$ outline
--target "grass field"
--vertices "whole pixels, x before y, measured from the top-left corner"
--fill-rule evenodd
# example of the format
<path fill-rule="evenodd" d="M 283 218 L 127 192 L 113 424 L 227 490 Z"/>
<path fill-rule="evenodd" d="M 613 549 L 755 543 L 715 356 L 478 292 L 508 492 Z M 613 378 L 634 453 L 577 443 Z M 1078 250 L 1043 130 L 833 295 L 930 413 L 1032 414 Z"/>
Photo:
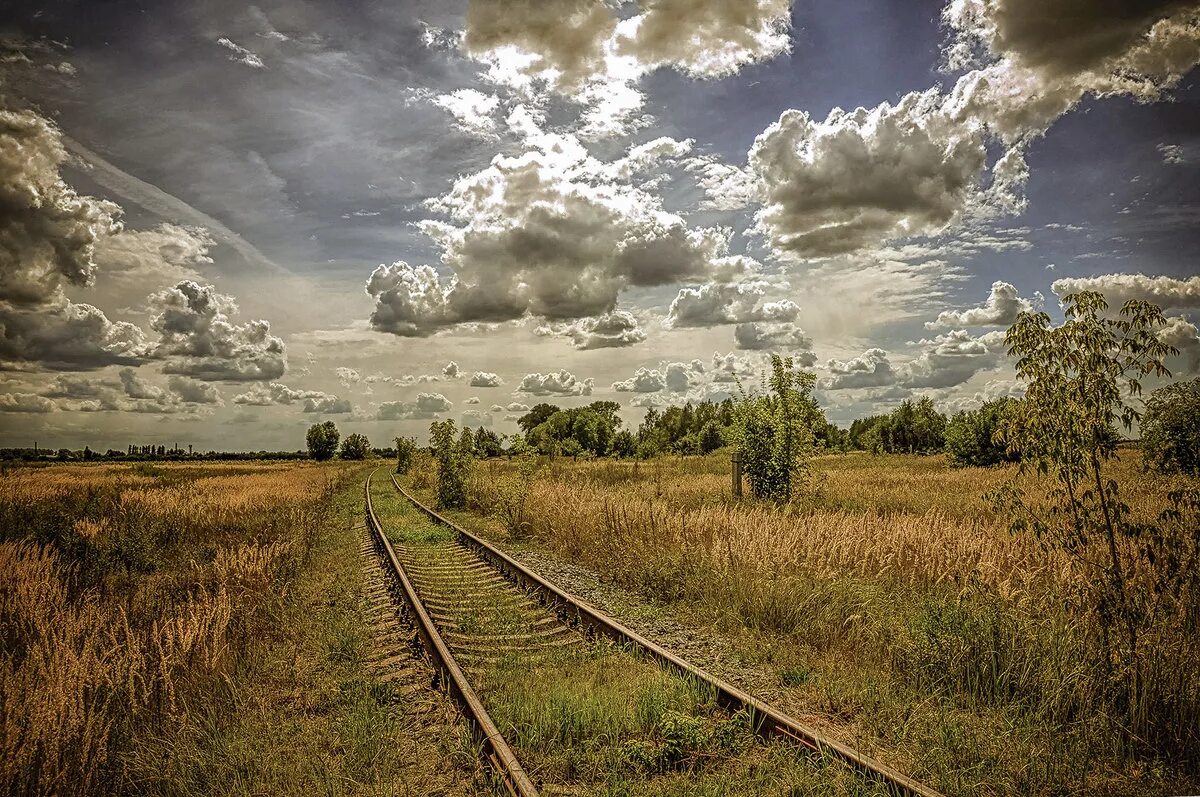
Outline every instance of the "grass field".
<path fill-rule="evenodd" d="M 626 596 L 638 619 L 673 623 L 719 650 L 718 664 L 750 679 L 761 694 L 792 714 L 951 795 L 1168 795 L 1200 792 L 1200 759 L 1196 751 L 1200 658 L 1194 655 L 1198 618 L 1188 616 L 1149 640 L 1145 653 L 1162 743 L 1120 744 L 1075 603 L 1077 574 L 1063 554 L 1009 528 L 984 495 L 1016 476 L 1012 469 L 954 469 L 940 457 L 841 455 L 816 458 L 803 498 L 784 508 L 729 497 L 728 455 L 633 462 L 552 460 L 528 480 L 514 461 L 475 462 L 468 509 L 453 516 L 511 548 L 583 567 Z M 462 728 L 447 727 L 434 740 L 399 721 L 363 663 L 368 637 L 356 534 L 365 468 L 346 464 L 71 465 L 7 470 L 0 486 L 0 774 L 7 794 L 308 794 L 473 794 L 487 786 Z M 713 711 L 704 696 L 636 660 L 623 663 L 615 681 L 606 654 L 494 672 L 480 688 L 533 771 L 604 794 L 867 793 L 863 783 L 776 746 L 759 746 Z M 1145 473 L 1133 451 L 1114 467 L 1134 514 L 1149 520 L 1184 481 Z M 410 511 L 380 478 L 375 497 L 408 542 L 446 537 Z M 428 497 L 434 472 L 425 465 L 405 479 Z"/>
<path fill-rule="evenodd" d="M 7 794 L 97 795 L 122 793 L 188 795 L 331 794 L 474 794 L 476 763 L 468 738 L 453 728 L 432 750 L 396 721 L 382 693 L 364 673 L 363 654 L 368 637 L 353 522 L 361 517 L 361 470 L 333 465 L 240 463 L 235 465 L 69 466 L 8 471 L 0 488 L 0 622 L 0 780 Z"/>
<path fill-rule="evenodd" d="M 951 794 L 1166 794 L 1194 792 L 1200 783 L 1195 750 L 1132 751 L 1117 743 L 1112 718 L 1103 714 L 1095 663 L 1089 659 L 1073 606 L 1075 574 L 1064 557 L 1028 535 L 1013 535 L 984 495 L 1016 476 L 1013 469 L 954 469 L 940 457 L 836 455 L 816 459 L 806 499 L 784 509 L 729 497 L 728 458 L 718 454 L 705 458 L 663 458 L 643 463 L 555 459 L 531 484 L 514 486 L 516 468 L 500 460 L 476 464 L 470 510 L 457 517 L 499 540 L 516 541 L 587 567 L 693 625 L 727 639 L 732 650 L 780 684 L 775 698 L 791 711 Z M 1169 732 L 1194 739 L 1200 663 L 1177 635 L 1149 653 L 1163 693 L 1174 701 Z M 1165 505 L 1167 493 L 1182 482 L 1146 473 L 1132 451 L 1115 467 L 1134 513 L 1149 520 Z M 527 492 L 518 524 L 504 522 L 514 490 Z M 409 478 L 417 488 L 427 487 L 428 473 Z M 1185 628 L 1196 630 L 1195 619 L 1183 618 Z"/>

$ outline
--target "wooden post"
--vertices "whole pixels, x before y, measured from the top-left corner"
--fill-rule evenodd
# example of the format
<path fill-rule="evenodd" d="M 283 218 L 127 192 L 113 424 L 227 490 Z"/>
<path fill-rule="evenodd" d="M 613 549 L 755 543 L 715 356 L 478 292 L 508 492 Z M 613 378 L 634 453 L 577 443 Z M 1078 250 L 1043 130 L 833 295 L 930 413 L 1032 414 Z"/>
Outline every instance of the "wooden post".
<path fill-rule="evenodd" d="M 743 497 L 742 482 L 742 464 L 740 452 L 734 452 L 732 456 L 732 495 L 737 498 Z"/>

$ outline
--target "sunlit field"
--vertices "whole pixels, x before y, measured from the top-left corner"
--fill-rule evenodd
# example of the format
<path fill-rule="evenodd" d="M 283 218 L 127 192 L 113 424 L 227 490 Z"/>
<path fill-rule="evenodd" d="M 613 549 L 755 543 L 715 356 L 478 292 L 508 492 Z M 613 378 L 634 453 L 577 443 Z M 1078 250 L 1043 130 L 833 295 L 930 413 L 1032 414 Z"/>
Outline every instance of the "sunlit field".
<path fill-rule="evenodd" d="M 314 783 L 328 781 L 327 793 L 358 793 L 405 783 L 398 770 L 407 766 L 411 784 L 441 782 L 433 767 L 411 769 L 415 756 L 359 671 L 365 633 L 357 597 L 361 588 L 350 521 L 362 511 L 358 481 L 351 466 L 239 463 L 235 465 L 87 465 L 7 470 L 0 487 L 0 623 L 4 636 L 0 664 L 0 776 L 9 794 L 156 794 L 309 793 Z"/>
<path fill-rule="evenodd" d="M 552 460 L 537 473 L 514 522 L 511 494 L 521 486 L 513 464 L 499 460 L 475 463 L 468 510 L 455 516 L 503 542 L 583 565 L 647 600 L 660 611 L 721 635 L 729 643 L 730 658 L 764 670 L 777 684 L 773 698 L 787 708 L 950 794 L 1167 794 L 1196 785 L 1200 679 L 1195 617 L 1177 616 L 1165 621 L 1143 651 L 1151 685 L 1144 710 L 1154 735 L 1133 748 L 1120 742 L 1103 710 L 1105 684 L 1083 644 L 1087 632 L 1073 611 L 1077 575 L 1063 554 L 1026 533 L 1015 535 L 985 496 L 1018 476 L 1015 468 L 951 468 L 942 457 L 831 455 L 813 459 L 803 498 L 786 507 L 730 497 L 729 457 L 720 452 L 707 457 L 664 457 L 642 462 Z M 1146 473 L 1136 451 L 1126 451 L 1114 468 L 1135 516 L 1152 520 L 1185 479 Z M 418 467 L 407 481 L 419 490 L 431 485 L 428 469 Z M 1032 477 L 1020 479 L 1036 492 Z"/>

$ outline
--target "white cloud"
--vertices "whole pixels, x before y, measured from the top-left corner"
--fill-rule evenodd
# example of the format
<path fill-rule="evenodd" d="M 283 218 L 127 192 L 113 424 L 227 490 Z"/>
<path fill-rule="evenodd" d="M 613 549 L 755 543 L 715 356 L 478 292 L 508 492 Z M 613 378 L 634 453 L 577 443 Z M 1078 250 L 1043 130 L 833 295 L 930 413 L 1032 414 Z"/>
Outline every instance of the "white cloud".
<path fill-rule="evenodd" d="M 731 383 L 748 380 L 758 376 L 759 368 L 751 356 L 744 356 L 731 352 L 725 355 L 713 354 L 711 366 L 711 382 L 716 383 Z"/>
<path fill-rule="evenodd" d="M 1111 306 L 1116 309 L 1129 300 L 1140 300 L 1152 302 L 1163 309 L 1177 309 L 1200 307 L 1200 276 L 1181 279 L 1164 276 L 1149 276 L 1142 274 L 1128 274 L 1120 273 L 1081 278 L 1066 278 L 1055 280 L 1052 285 L 1052 291 L 1059 297 L 1084 291 L 1094 291 L 1102 293 Z"/>
<path fill-rule="evenodd" d="M 483 138 L 495 138 L 497 130 L 495 112 L 499 108 L 500 100 L 495 94 L 485 94 L 475 89 L 462 88 L 449 93 L 438 95 L 432 99 L 433 103 L 449 112 L 454 119 L 456 128 L 472 135 Z"/>
<path fill-rule="evenodd" d="M 17 392 L 10 393 L 0 393 L 0 412 L 17 413 L 36 413 L 40 414 L 52 412 L 58 409 L 55 402 L 45 397 L 34 394 Z"/>
<path fill-rule="evenodd" d="M 666 385 L 665 377 L 661 371 L 642 367 L 638 369 L 632 377 L 626 380 L 614 382 L 611 387 L 618 392 L 654 393 L 663 390 Z"/>
<path fill-rule="evenodd" d="M 737 349 L 763 351 L 768 350 L 782 353 L 785 356 L 792 356 L 798 366 L 809 367 L 816 363 L 816 358 L 812 351 L 813 341 L 799 326 L 789 322 L 749 322 L 736 325 L 734 332 L 735 345 Z"/>
<path fill-rule="evenodd" d="M 220 393 L 214 385 L 182 376 L 171 376 L 168 380 L 168 388 L 180 402 L 191 404 L 222 405 L 222 401 Z"/>
<path fill-rule="evenodd" d="M 297 390 L 280 383 L 254 385 L 247 391 L 234 397 L 233 402 L 240 405 L 260 406 L 301 404 L 303 413 L 323 413 L 336 414 L 353 412 L 353 407 L 349 401 L 321 391 Z"/>
<path fill-rule="evenodd" d="M 1184 316 L 1173 316 L 1167 318 L 1167 325 L 1158 331 L 1157 335 L 1161 341 L 1176 348 L 1183 363 L 1183 368 L 1187 374 L 1195 374 L 1200 373 L 1200 330 Z"/>
<path fill-rule="evenodd" d="M 478 405 L 482 402 L 479 397 L 469 397 L 463 401 L 463 405 Z"/>
<path fill-rule="evenodd" d="M 0 107 L 0 361 L 38 362 L 45 367 L 68 370 L 88 370 L 115 363 L 135 364 L 145 355 L 143 332 L 130 323 L 110 321 L 101 310 L 87 304 L 75 304 L 66 298 L 63 287 L 92 285 L 97 267 L 95 256 L 98 242 L 120 231 L 120 208 L 112 203 L 76 194 L 61 178 L 60 167 L 67 159 L 60 132 L 49 121 L 30 111 L 11 111 Z"/>
<path fill-rule="evenodd" d="M 603 348 L 617 348 L 635 345 L 646 340 L 646 334 L 633 314 L 622 310 L 615 310 L 600 316 L 580 319 L 570 324 L 546 324 L 538 327 L 534 333 L 544 336 L 561 336 L 571 338 L 574 347 L 579 350 L 591 350 Z"/>
<path fill-rule="evenodd" d="M 1004 331 L 993 331 L 976 338 L 965 330 L 955 330 L 928 340 L 918 342 L 925 348 L 918 356 L 903 367 L 901 382 L 910 388 L 950 388 L 965 382 L 977 373 L 997 366 L 1005 356 Z"/>
<path fill-rule="evenodd" d="M 237 44 L 225 36 L 217 39 L 217 44 L 231 52 L 230 60 L 258 69 L 266 69 L 265 64 L 257 54 Z"/>
<path fill-rule="evenodd" d="M 992 285 L 987 299 L 983 305 L 960 311 L 942 311 L 935 321 L 926 323 L 925 328 L 1002 325 L 1007 326 L 1014 323 L 1019 313 L 1033 310 L 1033 303 L 1020 297 L 1016 288 L 1010 283 L 996 280 Z"/>
<path fill-rule="evenodd" d="M 432 419 L 450 410 L 454 404 L 442 394 L 434 393 L 419 393 L 416 400 L 412 402 L 397 401 L 391 402 L 385 402 L 379 405 L 376 416 L 377 420 L 413 420 Z"/>
<path fill-rule="evenodd" d="M 820 381 L 821 388 L 825 390 L 837 390 L 887 386 L 897 382 L 897 377 L 886 351 L 879 348 L 872 348 L 864 352 L 861 356 L 842 361 L 830 358 L 825 365 L 832 376 Z"/>
<path fill-rule="evenodd" d="M 789 322 L 798 318 L 799 307 L 789 299 L 766 302 L 761 301 L 766 292 L 767 284 L 763 282 L 709 283 L 693 287 L 682 287 L 670 305 L 664 324 L 665 328 L 700 327 L 756 321 Z"/>
<path fill-rule="evenodd" d="M 348 388 L 355 384 L 359 383 L 362 379 L 361 375 L 357 370 L 347 367 L 342 366 L 335 368 L 335 373 L 339 381 L 343 387 Z"/>
<path fill-rule="evenodd" d="M 203 286 L 187 280 L 151 296 L 151 303 L 160 311 L 152 318 L 151 325 L 161 336 L 154 349 L 155 356 L 168 358 L 163 372 L 185 375 L 208 381 L 254 381 L 276 379 L 284 373 L 287 366 L 283 340 L 270 335 L 270 324 L 262 319 L 239 325 L 229 321 L 229 314 L 238 311 L 232 297 L 218 293 L 212 285 Z"/>
<path fill-rule="evenodd" d="M 516 391 L 537 396 L 557 395 L 562 396 L 588 396 L 592 394 L 594 383 L 592 378 L 581 380 L 571 373 L 564 369 L 546 374 L 536 373 L 525 374 Z"/>
<path fill-rule="evenodd" d="M 509 412 L 528 412 L 530 408 L 529 406 L 519 402 L 513 402 L 508 404 L 506 408 Z"/>
<path fill-rule="evenodd" d="M 503 383 L 503 379 L 495 373 L 476 371 L 472 375 L 469 381 L 469 386 L 473 387 L 488 388 L 500 387 Z"/>
<path fill-rule="evenodd" d="M 450 361 L 442 368 L 442 376 L 451 380 L 458 379 L 461 375 L 460 366 L 454 361 Z"/>

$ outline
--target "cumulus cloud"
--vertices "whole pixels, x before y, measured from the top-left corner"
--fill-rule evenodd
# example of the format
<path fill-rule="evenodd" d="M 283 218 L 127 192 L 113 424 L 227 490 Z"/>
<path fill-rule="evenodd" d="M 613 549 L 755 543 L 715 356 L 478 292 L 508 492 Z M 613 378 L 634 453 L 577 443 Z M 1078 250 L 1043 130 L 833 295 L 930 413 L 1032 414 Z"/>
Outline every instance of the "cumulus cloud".
<path fill-rule="evenodd" d="M 800 327 L 792 323 L 749 322 L 736 325 L 734 332 L 735 346 L 739 349 L 760 351 L 767 350 L 780 352 L 786 356 L 791 356 L 800 367 L 809 367 L 815 364 L 816 358 L 812 351 L 813 341 Z"/>
<path fill-rule="evenodd" d="M 1110 274 L 1084 278 L 1067 278 L 1055 280 L 1052 285 L 1052 291 L 1059 297 L 1084 291 L 1094 291 L 1102 293 L 1113 308 L 1118 308 L 1125 302 L 1131 300 L 1149 301 L 1164 309 L 1178 309 L 1200 307 L 1200 276 L 1179 279 L 1165 276 L 1149 276 L 1142 274 Z"/>
<path fill-rule="evenodd" d="M 738 283 L 708 283 L 698 286 L 681 288 L 671 303 L 664 324 L 666 328 L 699 327 L 760 321 L 785 322 L 793 321 L 798 317 L 799 307 L 789 299 L 763 302 L 767 287 L 767 283 L 755 281 Z"/>
<path fill-rule="evenodd" d="M 354 411 L 351 401 L 321 391 L 297 390 L 280 383 L 272 383 L 255 385 L 245 392 L 234 397 L 233 402 L 240 405 L 261 406 L 300 404 L 302 413 L 312 413 L 342 414 Z"/>
<path fill-rule="evenodd" d="M 401 401 L 385 402 L 378 406 L 376 418 L 383 421 L 432 419 L 450 410 L 454 404 L 441 393 L 419 393 L 415 401 Z"/>
<path fill-rule="evenodd" d="M 517 392 L 526 393 L 537 396 L 557 395 L 562 396 L 588 396 L 592 394 L 595 379 L 589 378 L 580 380 L 573 374 L 563 369 L 556 372 L 550 372 L 546 374 L 536 373 L 526 374 L 517 388 Z"/>
<path fill-rule="evenodd" d="M 789 50 L 790 0 L 648 0 L 642 4 L 643 13 L 621 25 L 618 50 L 621 54 L 630 55 L 649 66 L 671 66 L 695 78 L 718 78 L 734 74 L 746 65 L 772 59 Z"/>
<path fill-rule="evenodd" d="M 208 250 L 216 243 L 209 232 L 202 228 L 165 223 L 148 230 L 124 230 L 97 240 L 95 247 L 95 261 L 98 267 L 98 276 L 125 289 L 136 288 L 146 292 L 175 284 L 183 279 L 202 280 L 200 270 L 213 263 Z"/>
<path fill-rule="evenodd" d="M 857 357 L 842 361 L 830 358 L 825 365 L 831 375 L 820 381 L 820 387 L 825 390 L 838 390 L 888 386 L 896 382 L 898 378 L 886 351 L 879 348 L 872 348 Z"/>
<path fill-rule="evenodd" d="M 867 250 L 891 239 L 939 234 L 964 220 L 1017 213 L 1025 207 L 1026 145 L 1086 96 L 1130 95 L 1143 102 L 1159 98 L 1200 60 L 1200 12 L 1194 2 L 1145 2 L 1135 8 L 1100 0 L 952 0 L 943 15 L 952 39 L 947 58 L 950 69 L 970 69 L 946 92 L 935 86 L 871 108 L 833 109 L 822 121 L 801 110 L 787 110 L 757 138 L 749 151 L 747 168 L 695 165 L 712 203 L 727 201 L 724 196 L 759 202 L 755 230 L 765 234 L 777 253 L 806 259 Z"/>
<path fill-rule="evenodd" d="M 600 316 L 582 319 L 569 324 L 548 324 L 539 326 L 535 331 L 537 335 L 570 337 L 575 348 L 581 350 L 591 350 L 603 348 L 620 348 L 634 345 L 646 341 L 646 334 L 633 314 L 627 311 L 617 310 Z"/>
<path fill-rule="evenodd" d="M 472 387 L 489 388 L 500 387 L 503 383 L 503 379 L 498 375 L 493 373 L 477 371 L 472 374 L 468 384 Z"/>
<path fill-rule="evenodd" d="M 800 110 L 787 110 L 756 139 L 748 154 L 749 166 L 757 179 L 762 206 L 756 215 L 756 224 L 778 251 L 809 258 L 854 252 L 891 238 L 939 232 L 961 216 L 969 198 L 979 190 L 980 177 L 987 160 L 986 141 L 978 126 L 958 119 L 938 88 L 907 94 L 894 105 L 886 101 L 871 109 L 833 110 L 821 121 Z"/>
<path fill-rule="evenodd" d="M 335 373 L 339 381 L 344 387 L 349 388 L 353 385 L 358 383 L 363 379 L 357 370 L 344 366 L 335 368 Z"/>
<path fill-rule="evenodd" d="M 666 385 L 665 376 L 661 371 L 644 367 L 638 369 L 633 376 L 628 379 L 612 383 L 612 388 L 618 392 L 653 393 L 663 390 Z"/>
<path fill-rule="evenodd" d="M 414 266 L 402 261 L 377 267 L 367 283 L 367 291 L 375 300 L 372 327 L 403 336 L 423 336 L 456 323 L 510 321 L 531 314 L 558 322 L 611 313 L 623 288 L 668 285 L 686 279 L 703 279 L 724 266 L 731 231 L 717 228 L 690 228 L 679 215 L 664 210 L 660 198 L 620 176 L 644 166 L 645 158 L 630 166 L 628 159 L 604 163 L 592 157 L 574 135 L 543 133 L 530 121 L 532 150 L 516 157 L 498 155 L 485 170 L 459 178 L 446 194 L 428 203 L 450 220 L 424 220 L 419 226 L 440 248 L 442 265 L 452 273 L 445 280 L 432 266 Z"/>
<path fill-rule="evenodd" d="M 442 368 L 442 376 L 449 380 L 457 379 L 460 377 L 461 373 L 459 365 L 455 361 L 450 361 Z"/>
<path fill-rule="evenodd" d="M 1156 147 L 1161 156 L 1163 163 L 1170 165 L 1181 165 L 1187 163 L 1187 158 L 1182 145 L 1162 143 Z"/>
<path fill-rule="evenodd" d="M 63 294 L 66 286 L 86 287 L 94 283 L 97 242 L 120 231 L 120 208 L 113 203 L 79 195 L 60 178 L 60 166 L 68 159 L 58 130 L 48 121 L 31 111 L 11 111 L 0 107 L 0 360 L 38 362 L 46 367 L 65 370 L 88 370 L 112 364 L 135 364 L 145 355 L 142 331 L 130 323 L 110 321 L 102 311 L 90 305 L 73 303 Z"/>
<path fill-rule="evenodd" d="M 463 45 L 467 53 L 489 66 L 484 78 L 532 98 L 544 87 L 567 96 L 585 106 L 585 129 L 595 136 L 627 132 L 638 123 L 636 116 L 645 99 L 636 84 L 644 75 L 660 67 L 670 67 L 696 78 L 713 78 L 731 75 L 747 64 L 769 60 L 789 49 L 790 0 L 644 0 L 636 14 L 619 21 L 617 5 L 595 0 L 544 0 L 540 2 L 497 0 L 471 0 Z"/>
<path fill-rule="evenodd" d="M 462 413 L 460 417 L 460 423 L 465 427 L 475 428 L 482 427 L 491 427 L 493 424 L 493 419 L 491 415 L 477 410 L 467 410 Z"/>
<path fill-rule="evenodd" d="M 35 394 L 18 392 L 0 393 L 0 412 L 19 413 L 48 413 L 57 410 L 55 402 L 46 397 Z"/>
<path fill-rule="evenodd" d="M 716 383 L 732 383 L 753 378 L 758 375 L 759 369 L 754 360 L 751 356 L 744 356 L 731 352 L 724 355 L 717 353 L 713 354 L 711 365 L 711 382 Z"/>
<path fill-rule="evenodd" d="M 688 362 L 671 362 L 659 369 L 639 368 L 631 378 L 613 383 L 611 387 L 618 392 L 652 393 L 664 390 L 675 393 L 685 392 L 702 381 L 705 371 L 704 365 L 699 359 Z"/>
<path fill-rule="evenodd" d="M 182 403 L 195 404 L 218 405 L 223 403 L 219 391 L 214 385 L 186 377 L 180 376 L 171 376 L 168 380 L 168 388 Z"/>
<path fill-rule="evenodd" d="M 478 405 L 482 402 L 479 397 L 469 397 L 463 401 L 463 405 Z"/>
<path fill-rule="evenodd" d="M 1033 303 L 1020 297 L 1016 288 L 1010 283 L 996 280 L 992 285 L 987 299 L 983 305 L 959 311 L 942 311 L 935 321 L 926 323 L 925 328 L 1002 325 L 1007 326 L 1014 323 L 1019 313 L 1033 310 Z"/>
<path fill-rule="evenodd" d="M 905 364 L 901 380 L 904 385 L 913 388 L 950 388 L 963 383 L 980 371 L 993 368 L 1001 362 L 1005 355 L 1004 339 L 1005 333 L 1001 331 L 990 332 L 977 338 L 965 330 L 955 330 L 928 340 L 918 342 L 925 348 L 915 359 Z"/>
<path fill-rule="evenodd" d="M 239 325 L 229 321 L 229 315 L 238 311 L 232 298 L 217 292 L 214 287 L 185 280 L 151 297 L 151 302 L 158 310 L 150 324 L 161 336 L 154 350 L 155 356 L 168 358 L 163 372 L 185 375 L 208 381 L 262 381 L 276 379 L 284 373 L 286 366 L 284 345 L 281 339 L 270 335 L 270 324 L 264 320 L 255 320 Z"/>
<path fill-rule="evenodd" d="M 1167 324 L 1162 329 L 1158 330 L 1157 335 L 1161 341 L 1177 349 L 1183 362 L 1183 370 L 1190 375 L 1200 373 L 1200 330 L 1184 316 L 1167 317 Z"/>

